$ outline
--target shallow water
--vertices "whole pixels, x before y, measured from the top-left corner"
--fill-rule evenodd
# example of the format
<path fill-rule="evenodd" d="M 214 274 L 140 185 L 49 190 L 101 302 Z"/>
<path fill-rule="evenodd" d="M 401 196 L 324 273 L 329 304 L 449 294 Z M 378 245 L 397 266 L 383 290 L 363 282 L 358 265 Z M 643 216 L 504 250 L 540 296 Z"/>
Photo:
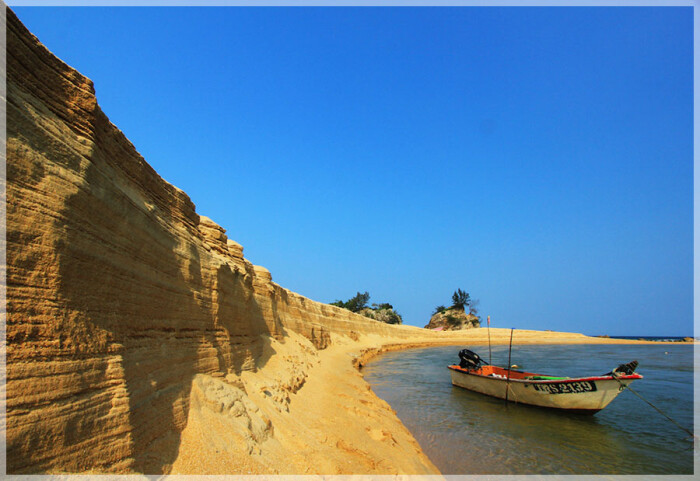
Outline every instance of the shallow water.
<path fill-rule="evenodd" d="M 607 407 L 594 416 L 570 414 L 522 405 L 517 405 L 452 386 L 447 365 L 458 363 L 457 346 L 391 352 L 379 356 L 363 368 L 363 375 L 377 395 L 389 403 L 432 461 L 443 474 L 693 474 L 693 445 L 691 437 L 629 391 L 624 391 Z M 602 374 L 625 362 L 639 360 L 638 372 L 645 378 L 632 383 L 631 388 L 688 430 L 693 431 L 693 345 L 647 345 L 513 346 L 512 363 L 528 371 L 551 375 L 578 376 Z M 492 358 L 495 365 L 506 365 L 508 361 L 508 346 L 492 346 Z M 489 356 L 487 345 L 471 348 L 487 361 Z"/>

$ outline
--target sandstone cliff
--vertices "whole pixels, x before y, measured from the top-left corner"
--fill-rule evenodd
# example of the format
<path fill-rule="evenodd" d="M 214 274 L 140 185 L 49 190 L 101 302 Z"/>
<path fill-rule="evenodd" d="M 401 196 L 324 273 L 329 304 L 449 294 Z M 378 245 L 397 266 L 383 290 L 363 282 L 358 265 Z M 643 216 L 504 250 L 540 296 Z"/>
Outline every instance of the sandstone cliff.
<path fill-rule="evenodd" d="M 229 238 L 222 227 L 198 213 L 187 195 L 161 178 L 98 107 L 91 81 L 56 58 L 7 9 L 7 168 L 6 407 L 7 473 L 362 474 L 435 474 L 436 469 L 387 404 L 375 396 L 354 367 L 376 350 L 436 342 L 453 344 L 486 342 L 485 329 L 442 333 L 406 326 L 393 326 L 305 298 L 276 285 L 268 271 L 245 260 L 242 246 Z M 590 342 L 582 335 L 520 331 L 521 342 L 541 342 L 547 335 L 556 342 Z M 491 329 L 491 342 L 507 342 L 508 330 Z"/>
<path fill-rule="evenodd" d="M 168 472 L 178 456 L 192 406 L 210 404 L 227 415 L 231 433 L 240 433 L 241 452 L 254 452 L 276 435 L 270 416 L 252 401 L 243 378 L 272 364 L 277 377 L 270 386 L 255 380 L 269 395 L 269 406 L 286 406 L 290 395 L 301 389 L 319 351 L 334 343 L 370 334 L 408 337 L 412 329 L 389 326 L 335 307 L 312 301 L 275 284 L 268 271 L 245 260 L 242 247 L 227 237 L 225 230 L 208 218 L 198 215 L 188 195 L 162 179 L 144 160 L 118 128 L 111 124 L 97 103 L 92 82 L 51 54 L 7 9 L 7 472 Z M 274 347 L 286 343 L 287 359 L 277 355 Z M 284 467 L 268 465 L 268 472 L 280 472 Z"/>

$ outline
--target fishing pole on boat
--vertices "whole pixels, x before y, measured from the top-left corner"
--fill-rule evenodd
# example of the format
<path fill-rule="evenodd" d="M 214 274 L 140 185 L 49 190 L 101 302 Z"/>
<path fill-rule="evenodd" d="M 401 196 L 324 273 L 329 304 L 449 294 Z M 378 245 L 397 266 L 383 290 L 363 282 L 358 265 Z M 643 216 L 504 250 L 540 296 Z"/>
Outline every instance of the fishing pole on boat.
<path fill-rule="evenodd" d="M 489 365 L 493 364 L 492 363 L 492 357 L 491 353 L 492 353 L 491 349 L 490 334 L 490 316 L 487 316 L 487 330 L 489 349 Z"/>
<path fill-rule="evenodd" d="M 506 404 L 508 400 L 508 398 L 509 384 L 511 371 L 511 356 L 512 346 L 513 334 L 514 328 L 511 328 L 511 332 L 509 348 L 508 366 L 507 373 L 506 387 L 505 398 Z"/>
<path fill-rule="evenodd" d="M 639 364 L 636 360 L 618 366 L 610 372 L 596 376 L 570 377 L 551 376 L 515 370 L 519 368 L 512 363 L 512 347 L 515 328 L 511 328 L 508 356 L 508 366 L 503 368 L 488 364 L 475 353 L 466 348 L 459 351 L 460 365 L 450 365 L 452 384 L 472 391 L 506 400 L 514 402 L 584 414 L 594 414 L 604 408 L 623 390 L 628 389 L 634 394 L 690 436 L 696 446 L 698 439 L 690 429 L 685 428 L 640 394 L 629 387 L 630 383 L 644 377 L 634 372 Z"/>

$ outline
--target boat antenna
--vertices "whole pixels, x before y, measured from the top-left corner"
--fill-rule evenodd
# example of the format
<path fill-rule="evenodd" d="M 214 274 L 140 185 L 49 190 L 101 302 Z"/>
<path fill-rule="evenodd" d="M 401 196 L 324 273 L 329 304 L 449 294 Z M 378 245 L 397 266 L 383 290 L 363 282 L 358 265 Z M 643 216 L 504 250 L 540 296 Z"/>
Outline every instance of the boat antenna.
<path fill-rule="evenodd" d="M 487 329 L 489 348 L 489 365 L 492 365 L 491 347 L 490 336 L 490 316 L 487 316 Z"/>
<path fill-rule="evenodd" d="M 511 332 L 509 350 L 508 364 L 507 373 L 507 380 L 506 387 L 505 400 L 507 404 L 508 399 L 509 383 L 511 371 L 511 356 L 512 346 L 513 334 L 514 328 L 511 328 Z"/>

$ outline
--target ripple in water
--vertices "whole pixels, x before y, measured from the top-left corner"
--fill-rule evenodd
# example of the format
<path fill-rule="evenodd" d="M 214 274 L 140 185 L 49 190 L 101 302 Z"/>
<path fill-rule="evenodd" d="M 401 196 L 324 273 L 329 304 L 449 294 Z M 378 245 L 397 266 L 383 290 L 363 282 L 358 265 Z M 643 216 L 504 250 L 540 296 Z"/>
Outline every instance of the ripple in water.
<path fill-rule="evenodd" d="M 630 392 L 623 392 L 606 408 L 594 416 L 576 415 L 521 405 L 517 405 L 452 386 L 446 365 L 457 363 L 459 346 L 390 352 L 380 356 L 364 367 L 363 374 L 376 394 L 390 404 L 433 462 L 443 474 L 693 474 L 693 445 L 688 435 Z M 529 371 L 553 375 L 579 376 L 601 374 L 609 371 L 620 363 L 639 360 L 638 372 L 645 377 L 631 385 L 634 389 L 685 428 L 693 431 L 693 345 L 598 346 L 594 345 L 570 346 L 513 346 L 512 362 Z M 506 365 L 508 357 L 507 346 L 493 346 L 493 364 Z M 488 360 L 488 346 L 473 349 Z"/>

